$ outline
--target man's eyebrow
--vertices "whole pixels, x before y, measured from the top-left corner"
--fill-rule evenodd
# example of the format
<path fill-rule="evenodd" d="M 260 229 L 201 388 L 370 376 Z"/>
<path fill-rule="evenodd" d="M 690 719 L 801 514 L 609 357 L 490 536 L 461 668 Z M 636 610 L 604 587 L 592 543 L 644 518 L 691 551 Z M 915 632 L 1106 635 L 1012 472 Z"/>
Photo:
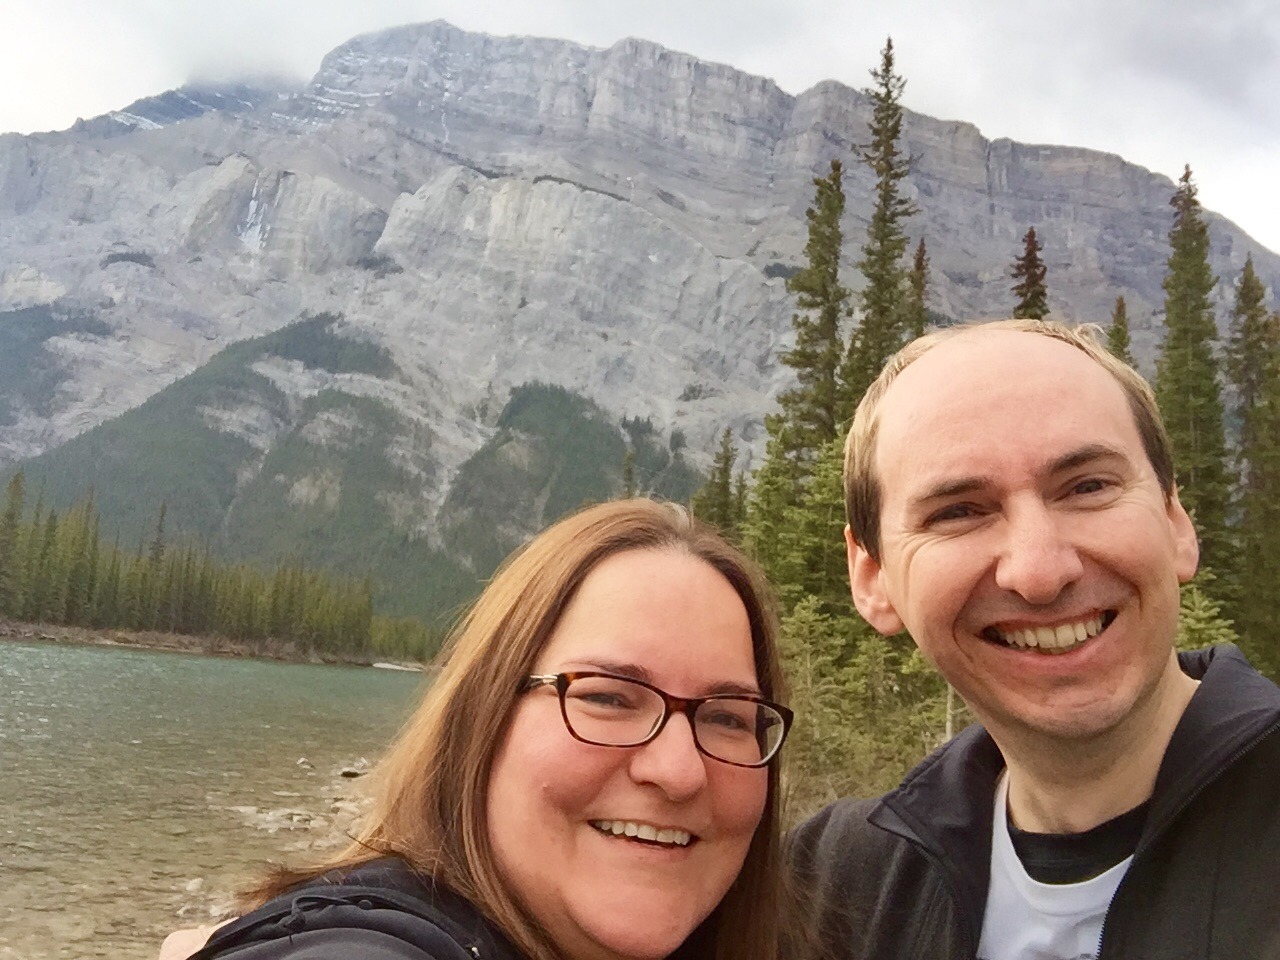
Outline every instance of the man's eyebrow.
<path fill-rule="evenodd" d="M 1128 459 L 1123 452 L 1115 448 L 1104 444 L 1092 443 L 1083 446 L 1049 462 L 1045 472 L 1050 475 L 1056 474 L 1088 465 L 1100 460 L 1106 460 L 1117 459 L 1124 460 Z"/>
<path fill-rule="evenodd" d="M 987 487 L 989 483 L 985 478 L 978 476 L 972 476 L 945 480 L 937 483 L 912 496 L 910 500 L 911 505 L 918 506 L 924 505 L 936 500 L 967 494 Z"/>
<path fill-rule="evenodd" d="M 1051 476 L 1103 460 L 1128 460 L 1127 456 L 1119 449 L 1100 443 L 1091 443 L 1080 447 L 1050 461 L 1045 466 L 1044 473 Z M 944 480 L 926 488 L 910 498 L 909 505 L 915 507 L 923 507 L 935 501 L 961 496 L 985 489 L 991 484 L 986 477 L 975 475 Z"/>

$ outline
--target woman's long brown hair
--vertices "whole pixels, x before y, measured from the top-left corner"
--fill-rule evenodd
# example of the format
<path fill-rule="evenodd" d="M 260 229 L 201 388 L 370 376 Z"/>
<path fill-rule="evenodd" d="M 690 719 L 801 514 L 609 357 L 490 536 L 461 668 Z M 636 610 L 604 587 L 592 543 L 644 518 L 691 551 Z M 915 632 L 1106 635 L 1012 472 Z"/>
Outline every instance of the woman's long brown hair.
<path fill-rule="evenodd" d="M 679 506 L 638 498 L 591 506 L 553 525 L 507 559 L 444 645 L 438 677 L 375 771 L 377 794 L 374 808 L 349 847 L 325 861 L 304 868 L 278 867 L 245 894 L 243 906 L 253 907 L 295 885 L 387 855 L 400 856 L 422 875 L 464 897 L 489 917 L 530 960 L 561 960 L 556 948 L 502 878 L 486 828 L 486 789 L 494 759 L 511 720 L 520 688 L 579 585 L 601 560 L 628 550 L 674 550 L 700 558 L 721 573 L 734 588 L 748 612 L 758 682 L 765 697 L 779 701 L 785 697 L 772 596 L 756 566 L 738 550 Z M 780 848 L 779 774 L 776 762 L 769 767 L 767 804 L 739 875 L 721 903 L 688 941 L 688 954 L 715 960 L 776 960 L 784 882 Z"/>

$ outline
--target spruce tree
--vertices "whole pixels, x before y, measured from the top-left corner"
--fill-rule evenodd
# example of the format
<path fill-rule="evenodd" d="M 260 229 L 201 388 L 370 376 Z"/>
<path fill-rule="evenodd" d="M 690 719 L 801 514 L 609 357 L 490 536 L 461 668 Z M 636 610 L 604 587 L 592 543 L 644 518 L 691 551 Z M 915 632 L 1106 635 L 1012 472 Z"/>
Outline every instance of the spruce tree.
<path fill-rule="evenodd" d="M 841 323 L 849 314 L 850 291 L 840 283 L 839 273 L 843 244 L 841 221 L 845 207 L 842 163 L 832 159 L 829 175 L 814 179 L 815 193 L 813 204 L 807 209 L 808 239 L 804 250 L 806 264 L 786 281 L 787 290 L 796 297 L 797 312 L 791 315 L 796 345 L 781 355 L 781 362 L 796 371 L 797 386 L 778 396 L 783 415 L 793 427 L 789 435 L 800 460 L 812 460 L 819 448 L 836 436 L 841 422 L 853 413 L 839 406 L 837 390 L 837 375 L 843 352 Z"/>
<path fill-rule="evenodd" d="M 748 553 L 759 563 L 777 589 L 781 587 L 781 567 L 792 531 L 788 528 L 788 510 L 800 495 L 799 470 L 787 451 L 790 445 L 787 423 L 778 415 L 765 418 L 769 434 L 764 461 L 754 474 L 742 531 L 743 544 Z"/>
<path fill-rule="evenodd" d="M 916 204 L 902 194 L 902 181 L 909 175 L 910 157 L 899 148 L 904 117 L 901 99 L 906 81 L 896 73 L 891 37 L 882 50 L 880 67 L 869 72 L 876 84 L 870 92 L 873 114 L 869 130 L 870 142 L 853 147 L 855 156 L 874 173 L 873 208 L 858 268 L 867 282 L 860 295 L 861 319 L 847 348 L 840 372 L 845 409 L 852 410 L 885 362 L 906 340 L 907 269 L 903 259 L 908 243 L 903 221 L 918 212 Z"/>
<path fill-rule="evenodd" d="M 1180 612 L 1175 644 L 1179 650 L 1192 650 L 1219 644 L 1240 642 L 1232 623 L 1222 615 L 1221 605 L 1213 596 L 1210 590 L 1215 577 L 1207 567 L 1201 569 L 1191 581 L 1182 585 L 1180 595 Z"/>
<path fill-rule="evenodd" d="M 1220 577 L 1219 590 L 1230 587 L 1234 564 L 1226 523 L 1229 491 L 1218 364 L 1214 349 L 1217 333 L 1210 296 L 1217 280 L 1209 266 L 1209 236 L 1188 165 L 1170 202 L 1176 212 L 1169 236 L 1171 250 L 1164 285 L 1166 335 L 1157 367 L 1155 390 L 1172 445 L 1180 499 L 1195 521 L 1201 544 L 1201 561 Z"/>
<path fill-rule="evenodd" d="M 735 496 L 733 485 L 733 467 L 737 454 L 731 429 L 726 427 L 722 434 L 719 448 L 714 458 L 711 473 L 706 483 L 694 496 L 691 503 L 692 510 L 697 517 L 717 527 L 727 538 L 736 540 L 739 534 Z"/>
<path fill-rule="evenodd" d="M 1110 353 L 1130 366 L 1136 366 L 1131 350 L 1131 345 L 1126 303 L 1124 296 L 1118 296 L 1115 305 L 1107 333 L 1107 346 Z"/>
<path fill-rule="evenodd" d="M 805 596 L 816 598 L 825 615 L 847 618 L 854 616 L 849 586 L 843 529 L 846 521 L 842 486 L 843 444 L 836 438 L 823 447 L 811 477 L 797 501 L 789 509 L 787 552 L 780 569 L 781 579 L 779 590 L 787 610 Z"/>
<path fill-rule="evenodd" d="M 923 335 L 928 325 L 928 313 L 926 305 L 929 261 L 925 241 L 922 237 L 917 246 L 913 260 L 913 264 L 908 276 L 908 295 L 904 309 L 904 338 L 907 342 Z"/>
<path fill-rule="evenodd" d="M 1280 677 L 1280 607 L 1275 600 L 1280 592 L 1280 313 L 1266 316 L 1253 344 L 1258 354 L 1248 362 L 1258 374 L 1252 381 L 1253 398 L 1248 415 L 1249 441 L 1241 445 L 1238 502 L 1238 533 L 1240 556 L 1238 597 L 1232 608 L 1243 646 L 1255 663 L 1275 679 Z"/>
<path fill-rule="evenodd" d="M 623 496 L 629 498 L 636 496 L 637 490 L 635 471 L 635 458 L 634 449 L 628 446 L 623 459 L 622 470 Z"/>
<path fill-rule="evenodd" d="M 20 551 L 25 492 L 24 474 L 20 470 L 11 477 L 7 487 L 3 511 L 0 515 L 0 616 L 16 616 L 20 614 L 22 602 L 21 593 L 22 577 L 25 559 Z"/>
<path fill-rule="evenodd" d="M 1266 289 L 1257 275 L 1250 255 L 1247 259 L 1235 292 L 1235 300 L 1231 314 L 1226 355 L 1226 370 L 1229 381 L 1235 389 L 1237 419 L 1240 427 L 1239 448 L 1241 473 L 1247 473 L 1250 452 L 1257 440 L 1254 417 L 1265 367 L 1270 358 L 1270 351 L 1274 346 L 1267 343 L 1268 316 L 1265 304 Z"/>
<path fill-rule="evenodd" d="M 1047 269 L 1040 256 L 1043 246 L 1037 238 L 1033 225 L 1023 237 L 1024 247 L 1022 255 L 1015 259 L 1011 276 L 1017 281 L 1012 289 L 1018 300 L 1011 315 L 1016 318 L 1043 319 L 1048 313 L 1046 279 Z"/>

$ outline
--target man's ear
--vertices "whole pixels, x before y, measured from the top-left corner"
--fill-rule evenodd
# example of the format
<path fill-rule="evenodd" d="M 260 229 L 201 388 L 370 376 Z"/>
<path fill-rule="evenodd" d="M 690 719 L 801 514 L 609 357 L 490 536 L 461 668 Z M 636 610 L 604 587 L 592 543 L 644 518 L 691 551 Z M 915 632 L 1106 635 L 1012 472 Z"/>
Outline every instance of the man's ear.
<path fill-rule="evenodd" d="M 850 526 L 845 525 L 844 532 L 852 597 L 857 609 L 872 627 L 881 634 L 891 636 L 903 630 L 904 625 L 886 591 L 880 565 L 867 551 L 854 540 Z"/>
<path fill-rule="evenodd" d="M 1167 508 L 1174 539 L 1175 557 L 1175 569 L 1180 583 L 1188 583 L 1196 573 L 1199 559 L 1199 544 L 1194 522 L 1180 502 L 1176 488 L 1170 493 Z"/>

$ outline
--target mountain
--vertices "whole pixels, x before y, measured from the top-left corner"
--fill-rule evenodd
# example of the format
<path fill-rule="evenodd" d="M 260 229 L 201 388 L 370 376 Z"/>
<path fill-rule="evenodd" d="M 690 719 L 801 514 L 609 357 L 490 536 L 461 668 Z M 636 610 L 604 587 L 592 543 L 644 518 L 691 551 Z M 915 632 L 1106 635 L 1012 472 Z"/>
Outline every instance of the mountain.
<path fill-rule="evenodd" d="M 0 136 L 0 466 L 19 464 L 62 499 L 92 481 L 108 518 L 135 539 L 164 498 L 179 526 L 240 557 L 302 554 L 339 567 L 371 566 L 400 584 L 385 595 L 394 608 L 440 610 L 529 532 L 580 497 L 617 492 L 626 449 L 646 464 L 645 484 L 682 496 L 727 425 L 744 445 L 743 465 L 763 451 L 762 418 L 789 377 L 776 358 L 789 345 L 791 304 L 782 279 L 800 262 L 812 177 L 866 136 L 867 95 L 830 81 L 792 97 L 768 80 L 629 38 L 603 50 L 555 40 L 478 36 L 437 21 L 358 37 L 331 52 L 304 90 L 273 84 L 183 87 L 56 133 Z M 917 158 L 906 188 L 921 210 L 908 229 L 927 238 L 932 262 L 931 308 L 948 319 L 1006 313 L 1012 304 L 1008 267 L 1029 224 L 1043 240 L 1054 316 L 1105 321 L 1116 295 L 1127 296 L 1136 353 L 1149 364 L 1157 342 L 1172 181 L 1109 154 L 985 139 L 973 125 L 908 114 L 904 146 Z M 1266 284 L 1280 286 L 1280 258 L 1212 214 L 1213 268 L 1229 284 L 1250 252 Z M 846 236 L 856 245 L 870 211 L 870 172 L 848 162 Z"/>

